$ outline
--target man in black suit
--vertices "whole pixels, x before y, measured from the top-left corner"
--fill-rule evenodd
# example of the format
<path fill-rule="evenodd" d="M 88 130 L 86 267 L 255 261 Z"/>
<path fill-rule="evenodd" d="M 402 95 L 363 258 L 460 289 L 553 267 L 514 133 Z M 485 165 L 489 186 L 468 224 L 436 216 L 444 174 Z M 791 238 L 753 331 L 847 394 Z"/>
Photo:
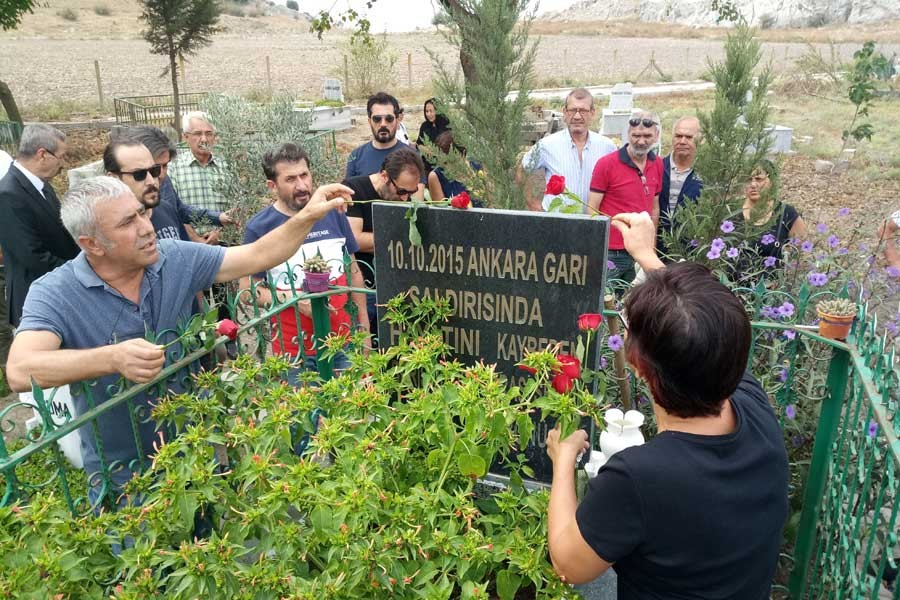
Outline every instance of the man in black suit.
<path fill-rule="evenodd" d="M 66 149 L 66 136 L 60 131 L 45 124 L 33 124 L 24 127 L 15 161 L 0 183 L 0 244 L 3 252 L 6 275 L 6 295 L 9 311 L 9 323 L 18 326 L 25 298 L 31 284 L 38 278 L 76 256 L 80 250 L 63 225 L 60 218 L 60 202 L 49 181 L 60 172 Z"/>

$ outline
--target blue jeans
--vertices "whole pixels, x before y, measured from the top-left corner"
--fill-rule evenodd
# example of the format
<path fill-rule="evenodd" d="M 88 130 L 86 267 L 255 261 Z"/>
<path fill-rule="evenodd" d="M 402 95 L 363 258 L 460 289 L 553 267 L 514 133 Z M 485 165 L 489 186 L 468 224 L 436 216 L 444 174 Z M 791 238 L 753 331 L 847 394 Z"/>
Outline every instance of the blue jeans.
<path fill-rule="evenodd" d="M 303 360 L 303 367 L 297 367 L 293 368 L 288 371 L 287 380 L 292 386 L 299 386 L 302 374 L 305 372 L 314 372 L 318 371 L 318 364 L 316 355 L 306 355 Z M 334 357 L 332 361 L 333 370 L 337 372 L 347 369 L 350 365 L 349 357 L 343 352 L 339 352 Z"/>
<path fill-rule="evenodd" d="M 602 575 L 596 579 L 586 584 L 575 585 L 574 589 L 580 593 L 585 600 L 616 600 L 617 596 L 617 576 L 614 570 L 610 568 Z"/>

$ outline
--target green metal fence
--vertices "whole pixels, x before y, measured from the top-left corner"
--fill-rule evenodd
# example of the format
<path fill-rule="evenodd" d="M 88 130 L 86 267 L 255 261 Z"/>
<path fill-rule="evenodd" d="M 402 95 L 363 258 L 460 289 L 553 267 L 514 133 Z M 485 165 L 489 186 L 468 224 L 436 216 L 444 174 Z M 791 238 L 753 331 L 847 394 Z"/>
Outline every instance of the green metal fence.
<path fill-rule="evenodd" d="M 21 123 L 10 121 L 0 121 L 0 148 L 15 157 L 17 150 L 23 127 Z"/>
<path fill-rule="evenodd" d="M 900 381 L 893 351 L 878 332 L 877 317 L 861 313 L 855 333 L 846 344 L 825 339 L 806 324 L 817 296 L 805 288 L 797 299 L 775 291 L 752 295 L 751 309 L 756 315 L 765 305 L 790 304 L 779 319 L 753 323 L 754 345 L 751 368 L 771 395 L 783 427 L 791 461 L 791 517 L 786 528 L 783 557 L 772 595 L 796 599 L 900 598 L 900 588 L 893 580 L 900 551 L 897 541 L 900 506 L 900 442 L 898 436 L 897 410 Z M 44 424 L 39 436 L 26 447 L 12 453 L 0 441 L 0 470 L 6 481 L 0 507 L 39 488 L 60 488 L 73 512 L 87 512 L 91 506 L 69 485 L 63 460 L 54 442 L 75 429 L 96 427 L 96 417 L 118 406 L 129 405 L 133 428 L 150 416 L 130 403 L 136 395 L 157 385 L 161 394 L 165 383 L 177 378 L 189 382 L 189 366 L 205 356 L 215 356 L 215 348 L 202 348 L 177 357 L 154 382 L 130 388 L 60 427 L 53 426 L 48 399 L 35 397 Z M 331 364 L 320 348 L 329 328 L 328 295 L 353 291 L 373 293 L 369 290 L 334 288 L 327 293 L 306 295 L 295 290 L 290 298 L 268 311 L 251 301 L 254 291 L 244 291 L 231 301 L 242 326 L 242 353 L 264 356 L 274 343 L 286 341 L 273 316 L 287 308 L 299 316 L 298 301 L 311 299 L 321 377 L 331 378 Z M 23 485 L 16 479 L 16 468 L 45 447 L 51 449 L 60 476 L 37 485 Z M 106 484 L 117 465 L 108 465 L 91 479 Z M 638 399 L 642 391 L 630 376 L 621 382 Z M 607 391 L 615 400 L 617 387 L 614 379 Z M 608 309 L 606 316 L 615 320 L 619 313 Z M 0 423 L 5 421 L 9 408 L 0 413 Z M 215 345 L 222 346 L 227 338 L 220 338 Z"/>
<path fill-rule="evenodd" d="M 163 128 L 175 126 L 180 131 L 180 124 L 173 124 L 174 112 L 173 95 L 147 95 L 115 98 L 113 102 L 117 125 L 151 125 Z M 209 93 L 203 92 L 179 94 L 181 115 L 191 111 L 200 110 L 201 103 Z"/>

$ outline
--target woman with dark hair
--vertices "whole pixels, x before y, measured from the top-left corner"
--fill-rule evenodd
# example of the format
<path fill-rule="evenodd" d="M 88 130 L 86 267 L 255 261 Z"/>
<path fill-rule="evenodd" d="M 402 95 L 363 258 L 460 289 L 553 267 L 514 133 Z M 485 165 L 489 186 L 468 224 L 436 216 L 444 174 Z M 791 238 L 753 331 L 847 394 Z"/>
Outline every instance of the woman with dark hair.
<path fill-rule="evenodd" d="M 764 159 L 750 177 L 745 189 L 745 197 L 741 212 L 735 219 L 736 226 L 743 222 L 763 228 L 754 245 L 759 257 L 764 258 L 772 257 L 776 260 L 770 266 L 780 263 L 783 255 L 783 246 L 791 239 L 806 238 L 807 229 L 804 221 L 795 207 L 778 199 L 780 178 L 777 168 L 771 160 Z"/>
<path fill-rule="evenodd" d="M 428 188 L 430 197 L 434 200 L 453 197 L 463 192 L 470 192 L 467 187 L 462 181 L 449 179 L 441 167 L 437 166 L 428 174 Z M 466 149 L 454 143 L 452 130 L 448 130 L 439 135 L 435 144 L 443 154 L 449 154 L 452 148 L 466 162 L 473 174 L 481 171 L 481 165 L 471 160 L 466 160 Z M 483 206 L 480 199 L 473 197 L 471 199 L 474 207 L 479 208 Z"/>
<path fill-rule="evenodd" d="M 420 126 L 419 134 L 416 140 L 415 145 L 422 155 L 426 166 L 429 171 L 434 168 L 433 163 L 428 160 L 426 142 L 435 144 L 439 136 L 450 129 L 449 121 L 446 116 L 437 113 L 435 101 L 435 98 L 429 98 L 424 104 L 423 110 L 425 119 Z"/>
<path fill-rule="evenodd" d="M 751 341 L 750 321 L 741 302 L 702 265 L 686 262 L 664 266 L 655 255 L 655 228 L 647 213 L 616 215 L 611 223 L 623 234 L 626 249 L 648 274 L 646 281 L 634 287 L 624 301 L 628 320 L 626 356 L 638 376 L 645 379 L 651 392 L 658 434 L 642 446 L 630 447 L 612 456 L 591 481 L 580 505 L 576 504 L 574 470 L 578 454 L 589 448 L 586 432 L 579 431 L 561 441 L 558 428 L 549 433 L 546 446 L 554 468 L 549 506 L 548 535 L 550 556 L 557 573 L 571 584 L 591 581 L 613 566 L 618 575 L 618 599 L 718 598 L 763 600 L 769 597 L 788 509 L 788 466 L 782 432 L 763 388 L 746 370 Z"/>

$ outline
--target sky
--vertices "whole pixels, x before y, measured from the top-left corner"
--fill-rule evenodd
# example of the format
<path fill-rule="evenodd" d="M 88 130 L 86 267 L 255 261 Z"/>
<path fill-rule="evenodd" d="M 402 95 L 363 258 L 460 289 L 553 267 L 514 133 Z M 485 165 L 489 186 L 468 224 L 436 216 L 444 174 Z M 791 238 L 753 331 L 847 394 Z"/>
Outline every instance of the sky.
<path fill-rule="evenodd" d="M 365 0 L 298 0 L 300 11 L 316 15 L 321 10 L 331 10 L 335 14 L 341 13 L 350 7 L 367 16 L 372 23 L 372 32 L 379 33 L 386 31 L 391 32 L 410 31 L 420 27 L 429 28 L 437 3 L 430 0 L 377 0 L 371 9 L 366 9 Z M 572 5 L 577 0 L 540 0 L 538 13 L 560 10 Z M 287 0 L 274 0 L 279 4 L 284 4 Z"/>

